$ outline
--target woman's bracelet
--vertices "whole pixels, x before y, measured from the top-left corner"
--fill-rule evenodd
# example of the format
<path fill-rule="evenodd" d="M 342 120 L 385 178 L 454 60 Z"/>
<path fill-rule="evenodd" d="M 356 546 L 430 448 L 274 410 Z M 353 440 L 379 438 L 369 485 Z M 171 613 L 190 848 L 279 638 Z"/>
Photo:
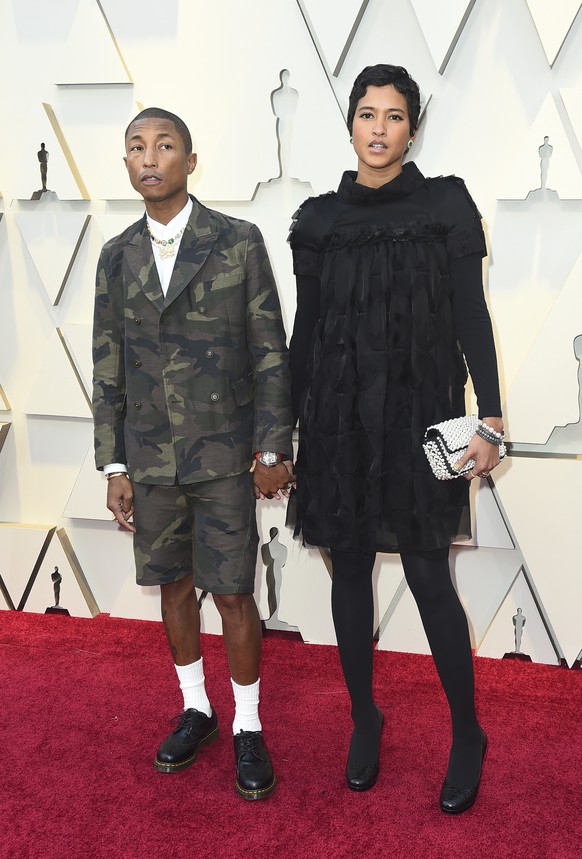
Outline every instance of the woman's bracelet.
<path fill-rule="evenodd" d="M 480 419 L 476 432 L 480 437 L 492 444 L 499 446 L 504 438 L 504 433 L 497 431 Z"/>
<path fill-rule="evenodd" d="M 129 479 L 129 476 L 127 472 L 123 471 L 120 471 L 116 472 L 108 473 L 106 476 L 107 481 L 111 480 L 112 478 L 119 477 L 123 476 Z"/>

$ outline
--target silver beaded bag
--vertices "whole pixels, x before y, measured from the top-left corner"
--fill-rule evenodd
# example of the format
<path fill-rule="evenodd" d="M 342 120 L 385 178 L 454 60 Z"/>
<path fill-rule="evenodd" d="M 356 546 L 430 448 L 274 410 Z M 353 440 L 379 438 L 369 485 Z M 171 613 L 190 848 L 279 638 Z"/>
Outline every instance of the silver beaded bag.
<path fill-rule="evenodd" d="M 470 471 L 475 464 L 475 460 L 470 459 L 461 470 L 456 470 L 453 466 L 466 452 L 470 441 L 479 426 L 480 422 L 477 415 L 469 415 L 448 420 L 427 428 L 423 441 L 423 447 L 430 466 L 436 478 L 440 480 L 447 480 L 455 478 Z M 499 446 L 499 455 L 501 461 L 506 455 L 506 446 L 500 441 Z"/>

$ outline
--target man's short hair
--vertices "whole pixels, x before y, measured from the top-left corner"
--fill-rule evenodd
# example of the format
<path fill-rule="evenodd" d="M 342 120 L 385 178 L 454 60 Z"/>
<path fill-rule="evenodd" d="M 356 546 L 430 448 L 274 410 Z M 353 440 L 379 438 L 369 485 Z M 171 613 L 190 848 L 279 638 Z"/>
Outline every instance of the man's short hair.
<path fill-rule="evenodd" d="M 134 117 L 126 128 L 124 139 L 126 139 L 130 128 L 133 123 L 138 120 L 152 118 L 170 120 L 174 125 L 177 132 L 181 137 L 184 143 L 185 152 L 188 155 L 192 153 L 192 139 L 188 128 L 182 119 L 173 113 L 164 109 L 155 107 L 150 107 L 143 110 Z"/>

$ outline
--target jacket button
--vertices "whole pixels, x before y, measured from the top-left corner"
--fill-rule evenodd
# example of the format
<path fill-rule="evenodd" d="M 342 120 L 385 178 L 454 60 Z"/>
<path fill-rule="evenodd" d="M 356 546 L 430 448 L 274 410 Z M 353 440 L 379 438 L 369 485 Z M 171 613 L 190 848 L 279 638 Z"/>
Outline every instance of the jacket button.
<path fill-rule="evenodd" d="M 139 325 L 140 325 L 142 320 L 138 317 L 134 317 L 133 322 L 134 320 L 134 324 Z"/>
<path fill-rule="evenodd" d="M 134 407 L 136 410 L 140 410 L 141 408 L 141 403 L 139 402 L 134 402 Z"/>
<path fill-rule="evenodd" d="M 218 402 L 220 399 L 220 394 L 216 392 L 212 392 L 210 396 L 210 400 L 213 402 Z"/>
<path fill-rule="evenodd" d="M 210 359 L 211 358 L 214 356 L 214 350 L 209 348 L 205 352 L 205 357 Z"/>
<path fill-rule="evenodd" d="M 136 360 L 132 362 L 134 367 L 138 368 L 141 367 L 142 363 L 141 361 L 137 360 Z"/>
<path fill-rule="evenodd" d="M 198 312 L 202 315 L 205 315 L 207 311 L 206 307 L 205 306 L 201 306 L 198 308 Z"/>

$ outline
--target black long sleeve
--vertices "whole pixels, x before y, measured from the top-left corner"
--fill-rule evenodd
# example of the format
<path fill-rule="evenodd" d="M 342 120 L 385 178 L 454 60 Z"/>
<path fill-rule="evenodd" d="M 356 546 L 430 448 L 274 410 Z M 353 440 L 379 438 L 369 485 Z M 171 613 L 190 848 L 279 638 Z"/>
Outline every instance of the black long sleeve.
<path fill-rule="evenodd" d="M 490 417 L 501 416 L 497 361 L 491 321 L 483 293 L 482 278 L 482 261 L 480 253 L 474 253 L 451 260 L 449 269 L 452 300 L 453 322 L 457 336 L 466 360 L 477 398 L 480 417 Z"/>
<path fill-rule="evenodd" d="M 290 360 L 292 409 L 294 426 L 297 422 L 301 395 L 307 384 L 307 369 L 310 346 L 314 330 L 319 316 L 320 302 L 320 282 L 317 276 L 296 275 L 297 293 L 297 306 L 292 335 L 289 348 Z"/>

